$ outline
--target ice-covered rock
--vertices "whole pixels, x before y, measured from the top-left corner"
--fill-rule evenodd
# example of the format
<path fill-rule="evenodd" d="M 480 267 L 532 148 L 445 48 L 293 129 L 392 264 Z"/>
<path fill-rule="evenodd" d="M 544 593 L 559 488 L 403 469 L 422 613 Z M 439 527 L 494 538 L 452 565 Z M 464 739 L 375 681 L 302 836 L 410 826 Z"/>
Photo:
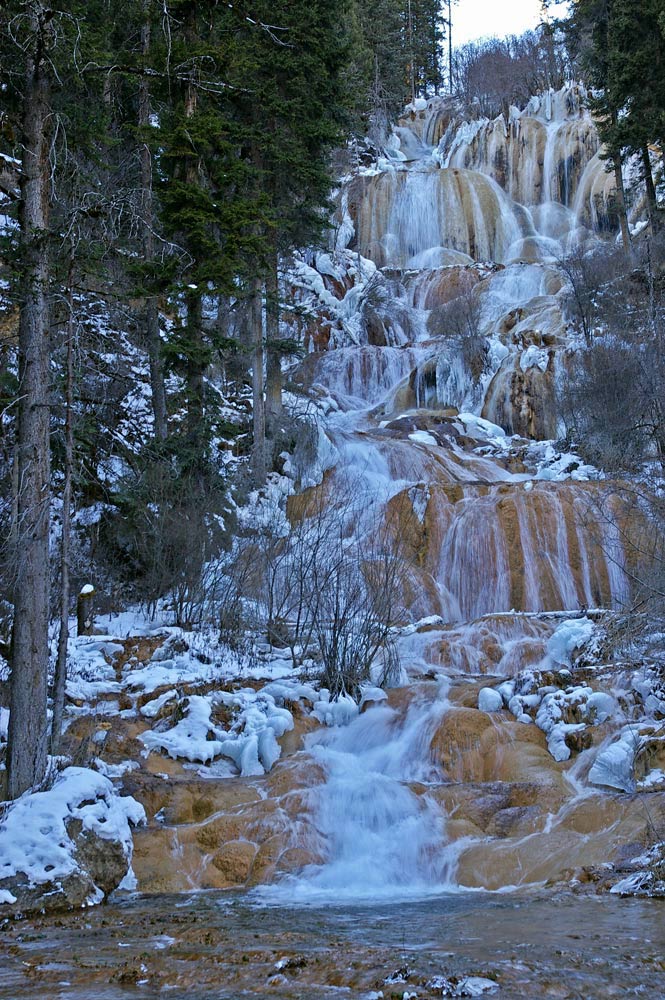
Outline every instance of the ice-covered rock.
<path fill-rule="evenodd" d="M 640 735 L 634 726 L 626 726 L 620 733 L 619 738 L 605 747 L 599 752 L 589 773 L 589 781 L 593 784 L 629 792 L 633 791 L 635 787 L 634 768 L 634 760 L 640 744 Z"/>
<path fill-rule="evenodd" d="M 131 796 L 120 796 L 108 777 L 87 768 L 68 767 L 57 776 L 52 787 L 46 791 L 25 794 L 9 806 L 0 823 L 0 917 L 24 915 L 43 910 L 51 911 L 89 905 L 100 902 L 121 883 L 130 868 L 132 853 L 131 826 L 143 823 L 146 819 L 143 807 Z"/>
<path fill-rule="evenodd" d="M 503 699 L 498 690 L 486 687 L 481 689 L 478 696 L 478 710 L 489 713 L 503 710 Z"/>

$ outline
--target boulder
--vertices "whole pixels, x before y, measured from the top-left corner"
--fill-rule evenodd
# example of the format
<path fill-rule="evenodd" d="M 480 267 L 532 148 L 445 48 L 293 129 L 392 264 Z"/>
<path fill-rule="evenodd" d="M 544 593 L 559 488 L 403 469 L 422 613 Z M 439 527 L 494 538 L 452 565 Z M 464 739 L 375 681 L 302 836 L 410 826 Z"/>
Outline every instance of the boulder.
<path fill-rule="evenodd" d="M 478 709 L 483 712 L 487 713 L 501 711 L 503 708 L 503 700 L 500 693 L 494 689 L 485 687 L 481 689 L 478 695 Z"/>
<path fill-rule="evenodd" d="M 130 826 L 145 822 L 145 813 L 142 806 L 129 796 L 121 797 L 108 778 L 87 768 L 69 767 L 57 775 L 51 788 L 43 791 L 27 793 L 8 806 L 0 823 L 0 917 L 17 917 L 76 908 L 101 902 L 108 894 L 119 886 L 129 871 L 132 857 L 132 838 Z"/>

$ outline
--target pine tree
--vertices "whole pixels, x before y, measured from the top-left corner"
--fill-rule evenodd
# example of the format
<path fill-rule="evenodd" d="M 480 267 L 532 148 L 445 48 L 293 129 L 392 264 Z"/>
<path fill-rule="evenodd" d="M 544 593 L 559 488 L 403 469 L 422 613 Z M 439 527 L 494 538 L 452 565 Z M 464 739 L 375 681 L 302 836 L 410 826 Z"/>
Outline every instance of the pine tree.
<path fill-rule="evenodd" d="M 630 236 L 627 218 L 622 169 L 623 151 L 618 129 L 621 107 L 621 101 L 616 76 L 617 54 L 612 49 L 614 37 L 613 28 L 614 0 L 574 0 L 570 17 L 565 25 L 568 41 L 574 57 L 578 60 L 587 81 L 594 91 L 589 103 L 597 119 L 600 137 L 606 146 L 606 158 L 614 172 L 617 195 L 617 212 L 620 224 L 623 245 L 627 252 L 630 248 Z"/>
<path fill-rule="evenodd" d="M 649 153 L 649 143 L 661 143 L 665 137 L 665 40 L 658 20 L 663 8 L 662 0 L 646 0 L 638 5 L 626 0 L 612 0 L 610 11 L 608 62 L 615 103 L 620 110 L 612 129 L 612 140 L 616 147 L 641 157 L 647 205 L 652 231 L 657 230 L 656 198 Z"/>
<path fill-rule="evenodd" d="M 8 765 L 8 797 L 15 798 L 44 779 L 47 760 L 47 721 L 46 708 L 48 667 L 50 466 L 49 457 L 49 305 L 48 231 L 49 227 L 48 152 L 49 148 L 52 80 L 51 57 L 54 28 L 52 12 L 40 1 L 30 4 L 19 26 L 18 15 L 25 12 L 5 7 L 5 28 L 15 32 L 21 57 L 13 64 L 22 70 L 22 107 L 19 113 L 21 157 L 20 246 L 19 393 L 17 458 L 19 487 L 16 502 L 14 617 L 11 646 L 11 678 Z"/>

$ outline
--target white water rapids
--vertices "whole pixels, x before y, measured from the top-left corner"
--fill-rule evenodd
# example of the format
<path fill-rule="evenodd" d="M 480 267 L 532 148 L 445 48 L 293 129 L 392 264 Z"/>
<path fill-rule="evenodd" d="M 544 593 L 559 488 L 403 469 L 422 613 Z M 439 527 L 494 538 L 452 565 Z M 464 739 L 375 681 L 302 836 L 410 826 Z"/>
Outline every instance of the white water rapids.
<path fill-rule="evenodd" d="M 371 707 L 345 727 L 338 727 L 312 736 L 307 748 L 325 771 L 326 781 L 316 790 L 314 806 L 319 847 L 326 857 L 326 863 L 306 869 L 298 879 L 288 885 L 288 892 L 303 900 L 377 899 L 383 897 L 420 896 L 452 889 L 456 852 L 440 849 L 445 840 L 445 817 L 436 802 L 427 794 L 427 786 L 441 783 L 441 776 L 431 756 L 431 738 L 448 706 L 445 684 L 432 698 L 431 691 L 414 699 L 403 715 L 385 704 Z"/>
<path fill-rule="evenodd" d="M 491 672 L 474 619 L 497 613 L 571 611 L 587 606 L 619 606 L 630 597 L 619 531 L 601 511 L 602 489 L 574 456 L 559 456 L 552 444 L 533 444 L 552 423 L 554 380 L 566 376 L 561 358 L 566 347 L 565 280 L 555 262 L 574 242 L 596 240 L 592 228 L 607 224 L 606 199 L 611 188 L 598 157 L 596 131 L 575 90 L 535 101 L 509 123 L 465 123 L 446 133 L 436 149 L 398 129 L 398 139 L 407 155 L 349 182 L 356 198 L 355 217 L 343 223 L 347 239 L 355 228 L 355 252 L 365 257 L 372 293 L 353 290 L 354 316 L 341 299 L 340 326 L 353 331 L 352 344 L 336 331 L 328 349 L 308 358 L 317 392 L 331 400 L 324 426 L 332 482 L 350 482 L 365 512 L 403 500 L 402 526 L 413 547 L 404 604 L 412 621 L 432 614 L 465 626 L 469 647 L 446 661 L 446 652 L 427 652 L 401 664 L 418 682 L 417 692 L 397 707 L 381 702 L 350 722 L 309 736 L 305 750 L 323 770 L 324 780 L 307 795 L 308 841 L 302 845 L 322 859 L 267 890 L 268 898 L 330 901 L 427 895 L 455 888 L 456 863 L 465 837 L 449 843 L 445 811 L 432 791 L 450 781 L 433 755 L 432 742 L 450 707 L 446 671 L 452 676 L 467 662 L 479 672 Z M 471 311 L 486 353 L 482 375 L 473 375 L 448 307 L 457 301 Z M 534 661 L 535 634 L 525 621 L 523 634 L 512 635 L 500 662 L 521 670 L 521 649 Z M 429 663 L 435 665 L 436 684 L 421 682 Z M 337 306 L 328 295 L 325 324 Z M 527 438 L 511 437 L 517 426 L 527 428 Z M 349 250 L 341 258 L 351 267 Z"/>

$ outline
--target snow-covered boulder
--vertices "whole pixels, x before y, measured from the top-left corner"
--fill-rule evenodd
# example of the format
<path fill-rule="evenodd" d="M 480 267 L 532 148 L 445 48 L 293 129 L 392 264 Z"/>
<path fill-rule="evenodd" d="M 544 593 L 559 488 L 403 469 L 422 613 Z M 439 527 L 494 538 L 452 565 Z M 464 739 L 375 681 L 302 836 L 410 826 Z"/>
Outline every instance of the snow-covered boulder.
<path fill-rule="evenodd" d="M 25 794 L 14 802 L 6 804 L 4 813 L 0 815 L 0 919 L 6 916 L 16 917 L 42 911 L 55 911 L 100 903 L 130 872 L 133 845 L 130 826 L 145 823 L 144 808 L 132 797 L 120 796 L 108 777 L 86 768 L 68 767 L 57 776 L 52 787 L 46 791 Z"/>
<path fill-rule="evenodd" d="M 503 708 L 503 699 L 501 693 L 497 690 L 485 687 L 479 691 L 478 700 L 478 709 L 486 713 L 501 711 Z"/>

